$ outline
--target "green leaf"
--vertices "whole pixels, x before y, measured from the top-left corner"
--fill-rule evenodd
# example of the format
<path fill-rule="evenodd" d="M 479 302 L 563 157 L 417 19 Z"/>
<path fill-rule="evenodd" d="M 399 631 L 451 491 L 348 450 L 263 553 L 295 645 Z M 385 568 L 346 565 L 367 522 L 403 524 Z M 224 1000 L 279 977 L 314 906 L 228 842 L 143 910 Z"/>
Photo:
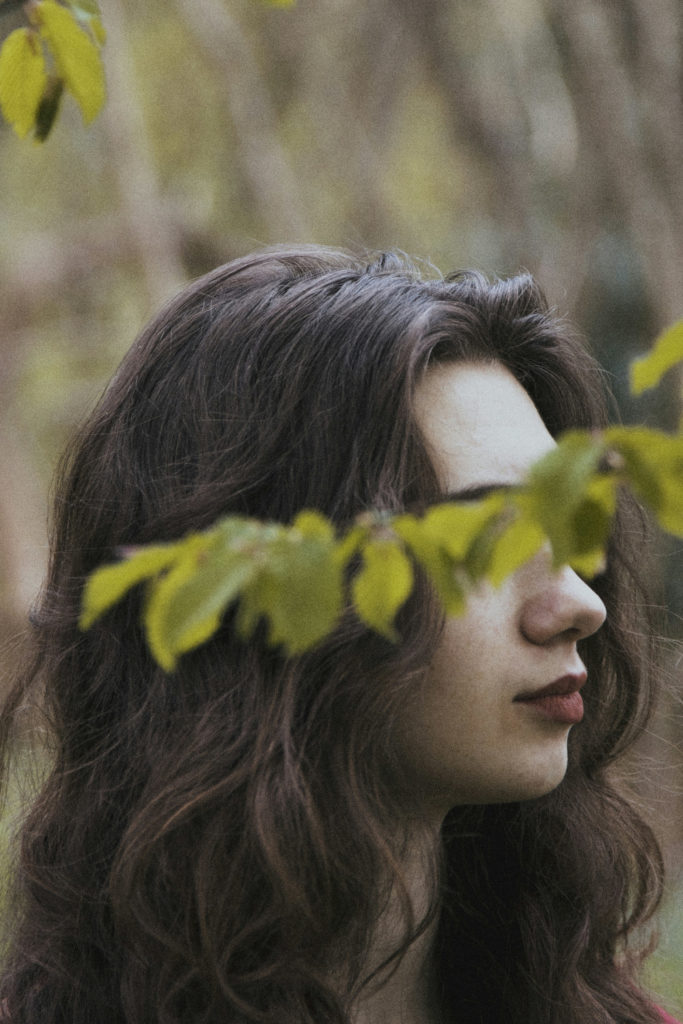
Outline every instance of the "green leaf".
<path fill-rule="evenodd" d="M 19 28 L 12 32 L 5 40 L 0 51 L 0 108 L 5 118 L 20 138 L 24 138 L 34 125 L 39 104 L 47 83 L 47 74 L 42 46 L 34 31 L 27 28 Z"/>
<path fill-rule="evenodd" d="M 99 46 L 103 46 L 106 40 L 106 32 L 101 20 L 101 14 L 99 6 L 96 0 L 67 0 L 68 6 L 73 12 L 78 21 L 88 28 Z"/>
<path fill-rule="evenodd" d="M 53 126 L 59 111 L 64 85 L 63 80 L 51 76 L 38 106 L 35 121 L 35 137 L 37 141 L 44 141 L 48 136 Z"/>
<path fill-rule="evenodd" d="M 494 494 L 479 502 L 463 504 L 448 503 L 432 506 L 420 519 L 407 515 L 398 516 L 393 523 L 393 529 L 404 541 L 413 556 L 429 577 L 448 615 L 460 615 L 465 609 L 465 588 L 471 580 L 483 574 L 488 558 L 486 547 L 490 533 L 499 519 L 505 506 L 505 497 L 501 494 Z"/>
<path fill-rule="evenodd" d="M 508 519 L 491 543 L 491 551 L 485 574 L 486 579 L 497 587 L 522 565 L 536 554 L 547 540 L 544 530 L 534 519 L 527 515 L 519 514 Z"/>
<path fill-rule="evenodd" d="M 272 601 L 272 590 L 269 586 L 269 582 L 263 572 L 255 575 L 241 595 L 237 610 L 236 621 L 236 628 L 240 637 L 245 640 L 251 637 L 260 620 L 265 617 Z"/>
<path fill-rule="evenodd" d="M 633 362 L 630 369 L 630 378 L 631 390 L 634 395 L 638 395 L 658 384 L 665 373 L 683 359 L 683 319 L 666 330 L 657 338 L 651 351 L 645 356 Z"/>
<path fill-rule="evenodd" d="M 348 530 L 344 536 L 336 542 L 334 557 L 341 569 L 345 567 L 359 550 L 369 534 L 369 527 L 366 525 L 356 524 Z"/>
<path fill-rule="evenodd" d="M 71 12 L 53 0 L 42 0 L 35 6 L 35 16 L 41 35 L 45 40 L 55 60 L 59 74 L 78 103 L 85 122 L 89 123 L 97 116 L 104 102 L 105 94 L 104 72 L 98 48 L 90 37 L 79 24 Z"/>
<path fill-rule="evenodd" d="M 363 622 L 382 635 L 394 641 L 399 638 L 392 624 L 396 614 L 409 595 L 413 584 L 413 570 L 409 559 L 395 538 L 371 538 L 367 540 L 362 549 L 363 564 L 352 582 L 352 596 L 355 609 Z"/>
<path fill-rule="evenodd" d="M 455 559 L 444 549 L 439 533 L 434 533 L 429 523 L 425 524 L 426 517 L 419 519 L 409 515 L 400 515 L 392 525 L 395 533 L 403 539 L 410 553 L 427 575 L 448 615 L 459 615 L 464 611 L 465 605 L 464 589 L 459 571 L 463 569 L 461 560 Z"/>
<path fill-rule="evenodd" d="M 77 16 L 89 18 L 101 16 L 101 11 L 98 3 L 94 0 L 67 0 L 68 5 L 74 12 Z"/>
<path fill-rule="evenodd" d="M 178 550 L 184 542 L 180 542 L 164 545 L 154 545 L 143 547 L 126 559 L 118 563 L 103 566 L 90 575 L 85 586 L 82 601 L 82 609 L 79 623 L 80 629 L 87 629 L 105 612 L 124 597 L 128 591 L 141 582 L 157 575 L 169 567 L 177 559 Z"/>
<path fill-rule="evenodd" d="M 104 26 L 100 18 L 96 17 L 90 18 L 88 24 L 91 32 L 100 47 L 104 46 L 107 36 Z"/>
<path fill-rule="evenodd" d="M 302 510 L 294 519 L 291 527 L 292 535 L 308 539 L 316 539 L 326 544 L 332 543 L 335 538 L 335 531 L 331 524 L 321 513 L 310 510 Z"/>
<path fill-rule="evenodd" d="M 261 575 L 252 598 L 252 617 L 259 610 L 269 618 L 269 641 L 275 645 L 283 645 L 288 654 L 293 655 L 309 649 L 330 632 L 340 616 L 343 604 L 343 566 L 338 557 L 335 533 L 330 524 L 318 513 L 302 512 L 294 521 L 291 527 L 273 539 L 268 547 Z"/>
<path fill-rule="evenodd" d="M 605 447 L 603 437 L 595 438 L 583 431 L 570 431 L 563 435 L 558 445 L 532 467 L 522 502 L 525 516 L 539 524 L 551 542 L 554 566 L 569 563 L 576 554 L 581 554 L 599 545 L 604 538 L 595 530 L 587 537 L 582 536 L 583 507 L 585 502 L 599 500 L 597 491 L 589 500 L 589 489 Z M 597 519 L 586 518 L 585 525 L 597 527 Z M 602 494 L 606 501 L 607 490 Z"/>
<path fill-rule="evenodd" d="M 505 504 L 505 497 L 501 494 L 494 494 L 480 501 L 464 503 L 449 503 L 432 506 L 425 514 L 421 523 L 423 534 L 427 536 L 445 552 L 453 561 L 464 561 L 470 550 L 473 543 L 489 525 L 499 517 Z"/>
<path fill-rule="evenodd" d="M 583 494 L 581 502 L 577 504 L 572 517 L 573 543 L 568 554 L 568 564 L 585 578 L 591 578 L 599 572 L 604 572 L 606 547 L 616 506 L 616 499 L 618 479 L 614 474 L 594 476 L 589 482 Z"/>
<path fill-rule="evenodd" d="M 235 548 L 235 543 L 248 531 L 249 525 L 235 520 L 229 524 L 231 528 L 220 527 L 207 533 L 191 536 L 180 546 L 174 567 L 151 587 L 144 613 L 144 621 L 150 647 L 159 664 L 167 671 L 173 671 L 180 655 L 207 641 L 218 629 L 225 610 L 257 571 L 257 564 L 248 554 Z"/>
<path fill-rule="evenodd" d="M 663 529 L 677 536 L 683 536 L 683 434 L 672 435 L 646 428 L 632 428 L 616 427 L 606 431 L 606 439 L 622 457 L 624 464 L 622 475 L 625 480 L 652 510 Z"/>

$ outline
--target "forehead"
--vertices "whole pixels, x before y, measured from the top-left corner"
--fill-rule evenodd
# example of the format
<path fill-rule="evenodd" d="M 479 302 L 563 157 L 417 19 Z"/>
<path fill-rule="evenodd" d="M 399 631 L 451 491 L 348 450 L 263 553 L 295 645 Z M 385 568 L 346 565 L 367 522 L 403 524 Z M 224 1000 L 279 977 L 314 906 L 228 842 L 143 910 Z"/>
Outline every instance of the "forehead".
<path fill-rule="evenodd" d="M 523 481 L 531 465 L 556 445 L 530 397 L 509 371 L 499 363 L 440 363 L 428 368 L 417 387 L 415 397 L 415 415 L 444 491 L 455 491 L 464 487 L 489 484 L 514 484 Z"/>

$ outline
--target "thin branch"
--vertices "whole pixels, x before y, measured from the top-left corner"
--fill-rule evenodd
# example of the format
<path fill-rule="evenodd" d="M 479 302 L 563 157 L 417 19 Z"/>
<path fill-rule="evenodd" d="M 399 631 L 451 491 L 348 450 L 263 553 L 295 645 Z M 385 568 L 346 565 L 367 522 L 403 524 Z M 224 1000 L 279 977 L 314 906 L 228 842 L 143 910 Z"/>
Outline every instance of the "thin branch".
<path fill-rule="evenodd" d="M 261 209 L 270 235 L 280 240 L 310 240 L 310 227 L 300 194 L 299 185 L 278 135 L 277 120 L 264 75 L 258 66 L 249 41 L 238 20 L 230 14 L 225 4 L 212 0 L 176 0 L 186 25 L 221 71 L 226 87 L 226 98 L 239 144 L 239 153 L 247 182 L 253 195 L 256 209 Z"/>
<path fill-rule="evenodd" d="M 567 48 L 565 70 L 584 147 L 584 156 L 592 161 L 597 187 L 613 205 L 616 218 L 628 228 L 636 251 L 640 253 L 649 293 L 660 327 L 673 322 L 681 313 L 680 268 L 683 264 L 683 243 L 672 224 L 669 207 L 651 171 L 637 118 L 637 104 L 633 85 L 621 56 L 613 27 L 603 6 L 590 0 L 574 0 L 570 5 L 561 0 L 549 0 L 553 29 Z"/>
<path fill-rule="evenodd" d="M 160 192 L 155 166 L 136 82 L 136 75 L 127 42 L 126 17 L 121 0 L 107 0 L 106 11 L 108 41 L 105 53 L 108 87 L 108 96 L 104 112 L 104 121 L 110 142 L 108 147 L 117 181 L 122 213 L 130 236 L 141 264 L 150 304 L 155 307 L 171 296 L 187 280 L 180 256 L 179 237 Z"/>

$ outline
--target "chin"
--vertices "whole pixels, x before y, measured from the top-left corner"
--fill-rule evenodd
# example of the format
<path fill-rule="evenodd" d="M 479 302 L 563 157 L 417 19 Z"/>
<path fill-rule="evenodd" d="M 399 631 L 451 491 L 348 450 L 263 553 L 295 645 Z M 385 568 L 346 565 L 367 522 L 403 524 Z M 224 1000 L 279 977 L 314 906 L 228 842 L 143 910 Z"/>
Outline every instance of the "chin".
<path fill-rule="evenodd" d="M 566 750 L 562 757 L 558 758 L 556 763 L 539 766 L 534 766 L 532 770 L 522 772 L 515 778 L 507 779 L 499 798 L 490 802 L 502 803 L 507 802 L 517 802 L 536 799 L 547 795 L 556 789 L 565 778 L 567 770 Z"/>
<path fill-rule="evenodd" d="M 482 780 L 481 786 L 473 785 L 466 799 L 458 799 L 452 804 L 490 804 L 513 803 L 534 800 L 547 795 L 556 789 L 564 780 L 567 770 L 567 753 L 565 748 L 550 758 L 543 758 L 515 766 L 510 764 L 504 778 Z"/>
<path fill-rule="evenodd" d="M 551 793 L 557 789 L 564 779 L 564 775 L 556 779 L 533 786 L 526 787 L 511 799 L 498 802 L 521 802 L 539 799 Z"/>

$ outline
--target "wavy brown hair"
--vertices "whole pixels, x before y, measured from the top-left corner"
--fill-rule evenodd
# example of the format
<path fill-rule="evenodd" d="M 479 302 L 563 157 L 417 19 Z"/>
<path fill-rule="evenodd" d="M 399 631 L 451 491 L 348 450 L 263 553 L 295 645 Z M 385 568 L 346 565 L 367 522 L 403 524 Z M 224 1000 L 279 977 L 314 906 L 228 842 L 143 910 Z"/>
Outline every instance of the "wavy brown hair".
<path fill-rule="evenodd" d="M 412 921 L 396 846 L 397 803 L 392 722 L 421 678 L 444 621 L 428 590 L 421 584 L 400 614 L 401 644 L 394 646 L 347 615 L 330 637 L 304 656 L 288 660 L 257 636 L 247 644 L 236 637 L 230 613 L 218 634 L 166 675 L 150 658 L 140 626 L 139 595 L 132 595 L 85 634 L 76 626 L 83 581 L 122 545 L 170 539 L 231 513 L 288 521 L 301 508 L 318 508 L 343 526 L 363 509 L 420 507 L 439 497 L 438 483 L 412 414 L 414 389 L 430 361 L 498 360 L 525 386 L 553 435 L 568 427 L 595 428 L 606 422 L 600 370 L 566 325 L 550 314 L 535 283 L 526 275 L 491 283 L 475 272 L 436 279 L 395 254 L 368 261 L 332 249 L 270 250 L 224 266 L 191 285 L 145 328 L 65 456 L 56 488 L 50 570 L 33 622 L 31 663 L 13 689 L 2 714 L 2 748 L 7 759 L 27 705 L 41 706 L 51 768 L 20 830 L 1 994 L 11 1024 L 341 1024 L 349 1019 L 351 999 L 364 981 L 369 938 L 387 891 L 402 892 L 406 918 L 404 949 L 425 922 Z M 661 890 L 661 860 L 652 832 L 610 783 L 608 768 L 642 731 L 653 700 L 653 675 L 638 609 L 639 586 L 633 565 L 639 518 L 624 505 L 614 529 L 607 571 L 594 585 L 608 607 L 607 625 L 583 646 L 590 673 L 585 723 L 571 732 L 569 772 L 561 785 L 545 798 L 517 804 L 454 808 L 446 819 L 430 914 L 439 916 L 434 968 L 444 1022 L 543 1024 L 647 1024 L 659 1019 L 635 982 L 626 939 L 655 910 Z"/>

